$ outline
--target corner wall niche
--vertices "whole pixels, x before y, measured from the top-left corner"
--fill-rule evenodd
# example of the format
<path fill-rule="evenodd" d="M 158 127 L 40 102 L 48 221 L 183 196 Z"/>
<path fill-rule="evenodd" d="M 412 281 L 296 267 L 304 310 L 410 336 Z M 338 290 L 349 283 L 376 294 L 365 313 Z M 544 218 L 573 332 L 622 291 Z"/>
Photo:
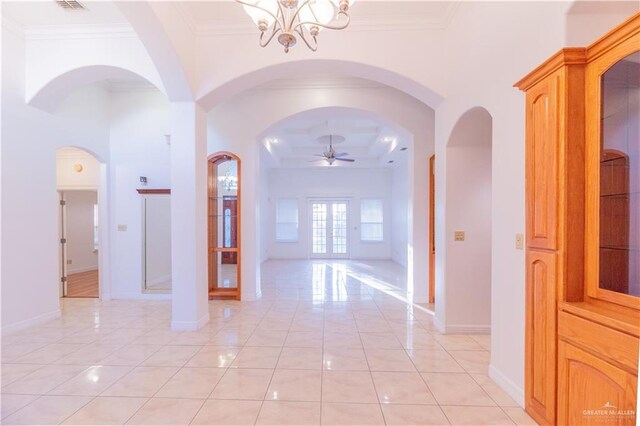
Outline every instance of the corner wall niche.
<path fill-rule="evenodd" d="M 241 187 L 240 160 L 236 155 L 226 152 L 219 152 L 210 156 L 208 160 L 208 268 L 209 298 L 231 298 L 240 300 L 241 277 L 240 270 L 241 259 L 240 240 L 240 195 Z"/>

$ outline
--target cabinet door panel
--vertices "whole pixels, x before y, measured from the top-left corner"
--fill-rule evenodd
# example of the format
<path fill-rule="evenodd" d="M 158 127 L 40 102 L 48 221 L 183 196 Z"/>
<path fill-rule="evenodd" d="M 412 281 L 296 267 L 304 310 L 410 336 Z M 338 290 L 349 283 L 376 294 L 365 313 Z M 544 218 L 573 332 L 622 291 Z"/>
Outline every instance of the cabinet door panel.
<path fill-rule="evenodd" d="M 635 404 L 636 398 L 637 376 L 614 366 L 601 359 L 582 350 L 568 343 L 560 341 L 559 346 L 558 405 L 558 425 L 623 425 L 628 426 L 635 425 Z"/>
<path fill-rule="evenodd" d="M 527 243 L 529 247 L 545 249 L 557 249 L 558 177 L 558 143 L 559 79 L 558 75 L 552 75 L 528 91 L 526 97 L 526 157 Z"/>
<path fill-rule="evenodd" d="M 556 323 L 557 319 L 556 296 L 556 269 L 557 255 L 553 253 L 530 250 L 527 254 L 526 311 L 526 381 L 525 397 L 527 410 L 538 422 L 553 424 L 555 419 L 556 354 Z"/>

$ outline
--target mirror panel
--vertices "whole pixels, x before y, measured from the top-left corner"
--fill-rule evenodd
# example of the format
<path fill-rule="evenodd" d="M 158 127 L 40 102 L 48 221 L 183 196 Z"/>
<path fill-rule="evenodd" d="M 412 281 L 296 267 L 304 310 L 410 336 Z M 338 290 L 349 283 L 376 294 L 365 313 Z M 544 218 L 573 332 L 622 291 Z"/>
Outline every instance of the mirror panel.
<path fill-rule="evenodd" d="M 148 293 L 171 293 L 172 287 L 171 254 L 171 201 L 169 195 L 148 195 L 142 197 L 143 205 L 143 273 L 143 292 Z"/>

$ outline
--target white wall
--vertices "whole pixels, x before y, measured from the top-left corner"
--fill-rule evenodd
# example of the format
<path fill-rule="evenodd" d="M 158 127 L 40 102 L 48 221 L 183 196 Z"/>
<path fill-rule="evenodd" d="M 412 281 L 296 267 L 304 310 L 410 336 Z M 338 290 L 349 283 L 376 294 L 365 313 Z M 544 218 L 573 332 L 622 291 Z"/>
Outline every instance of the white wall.
<path fill-rule="evenodd" d="M 112 164 L 110 177 L 112 230 L 112 298 L 148 298 L 167 297 L 142 293 L 142 199 L 135 189 L 144 188 L 162 189 L 171 187 L 169 164 L 170 158 L 170 146 L 166 142 L 165 134 L 169 134 L 169 105 L 164 95 L 156 90 L 143 90 L 139 91 L 111 93 L 109 114 L 110 124 L 109 134 Z M 139 182 L 139 176 L 146 176 L 148 181 L 145 187 Z M 127 231 L 118 231 L 120 225 L 124 225 Z"/>
<path fill-rule="evenodd" d="M 75 93 L 64 101 L 56 113 L 51 115 L 26 106 L 24 102 L 24 41 L 19 34 L 3 25 L 2 32 L 2 56 L 11 60 L 2 60 L 2 166 L 2 245 L 2 330 L 16 329 L 60 314 L 58 297 L 60 273 L 58 230 L 58 196 L 56 190 L 56 149 L 65 146 L 78 146 L 96 154 L 103 160 L 108 158 L 108 129 L 107 118 L 108 94 L 100 87 L 88 87 Z"/>
<path fill-rule="evenodd" d="M 446 249 L 447 255 L 446 272 L 446 298 L 441 302 L 446 304 L 447 314 L 445 328 L 447 333 L 490 333 L 491 328 L 491 150 L 490 146 L 455 146 L 447 148 L 447 192 Z M 465 232 L 465 241 L 453 241 L 456 230 Z"/>
<path fill-rule="evenodd" d="M 267 253 L 270 258 L 307 259 L 310 252 L 310 227 L 309 202 L 314 199 L 328 199 L 335 198 L 344 199 L 349 202 L 349 226 L 350 232 L 349 251 L 351 259 L 391 259 L 391 171 L 387 169 L 380 170 L 370 169 L 349 169 L 345 167 L 324 167 L 317 169 L 273 169 L 268 173 L 269 219 L 267 239 Z M 368 198 L 382 199 L 383 203 L 384 242 L 362 242 L 360 236 L 360 201 Z M 275 238 L 275 214 L 277 200 L 282 198 L 298 200 L 298 242 L 277 242 Z"/>
<path fill-rule="evenodd" d="M 98 252 L 94 248 L 94 205 L 97 204 L 97 191 L 79 191 L 64 191 L 64 197 L 66 204 L 66 229 L 65 236 L 67 240 L 67 255 L 66 257 L 68 274 L 96 270 L 98 267 Z"/>
<path fill-rule="evenodd" d="M 408 242 L 408 210 L 409 188 L 409 176 L 407 166 L 407 159 L 397 160 L 392 170 L 391 177 L 391 224 L 393 231 L 391 235 L 391 258 L 397 263 L 406 267 L 408 263 L 408 252 L 407 248 Z"/>

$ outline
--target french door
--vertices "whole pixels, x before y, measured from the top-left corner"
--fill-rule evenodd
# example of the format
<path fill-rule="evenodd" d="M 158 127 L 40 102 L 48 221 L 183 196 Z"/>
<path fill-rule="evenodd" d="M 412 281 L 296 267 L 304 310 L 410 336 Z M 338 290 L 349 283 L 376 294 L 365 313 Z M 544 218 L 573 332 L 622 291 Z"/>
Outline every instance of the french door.
<path fill-rule="evenodd" d="M 349 201 L 339 200 L 310 201 L 310 226 L 311 232 L 310 245 L 310 257 L 315 258 L 327 258 L 332 259 L 349 257 L 349 227 L 348 223 L 349 211 Z"/>

